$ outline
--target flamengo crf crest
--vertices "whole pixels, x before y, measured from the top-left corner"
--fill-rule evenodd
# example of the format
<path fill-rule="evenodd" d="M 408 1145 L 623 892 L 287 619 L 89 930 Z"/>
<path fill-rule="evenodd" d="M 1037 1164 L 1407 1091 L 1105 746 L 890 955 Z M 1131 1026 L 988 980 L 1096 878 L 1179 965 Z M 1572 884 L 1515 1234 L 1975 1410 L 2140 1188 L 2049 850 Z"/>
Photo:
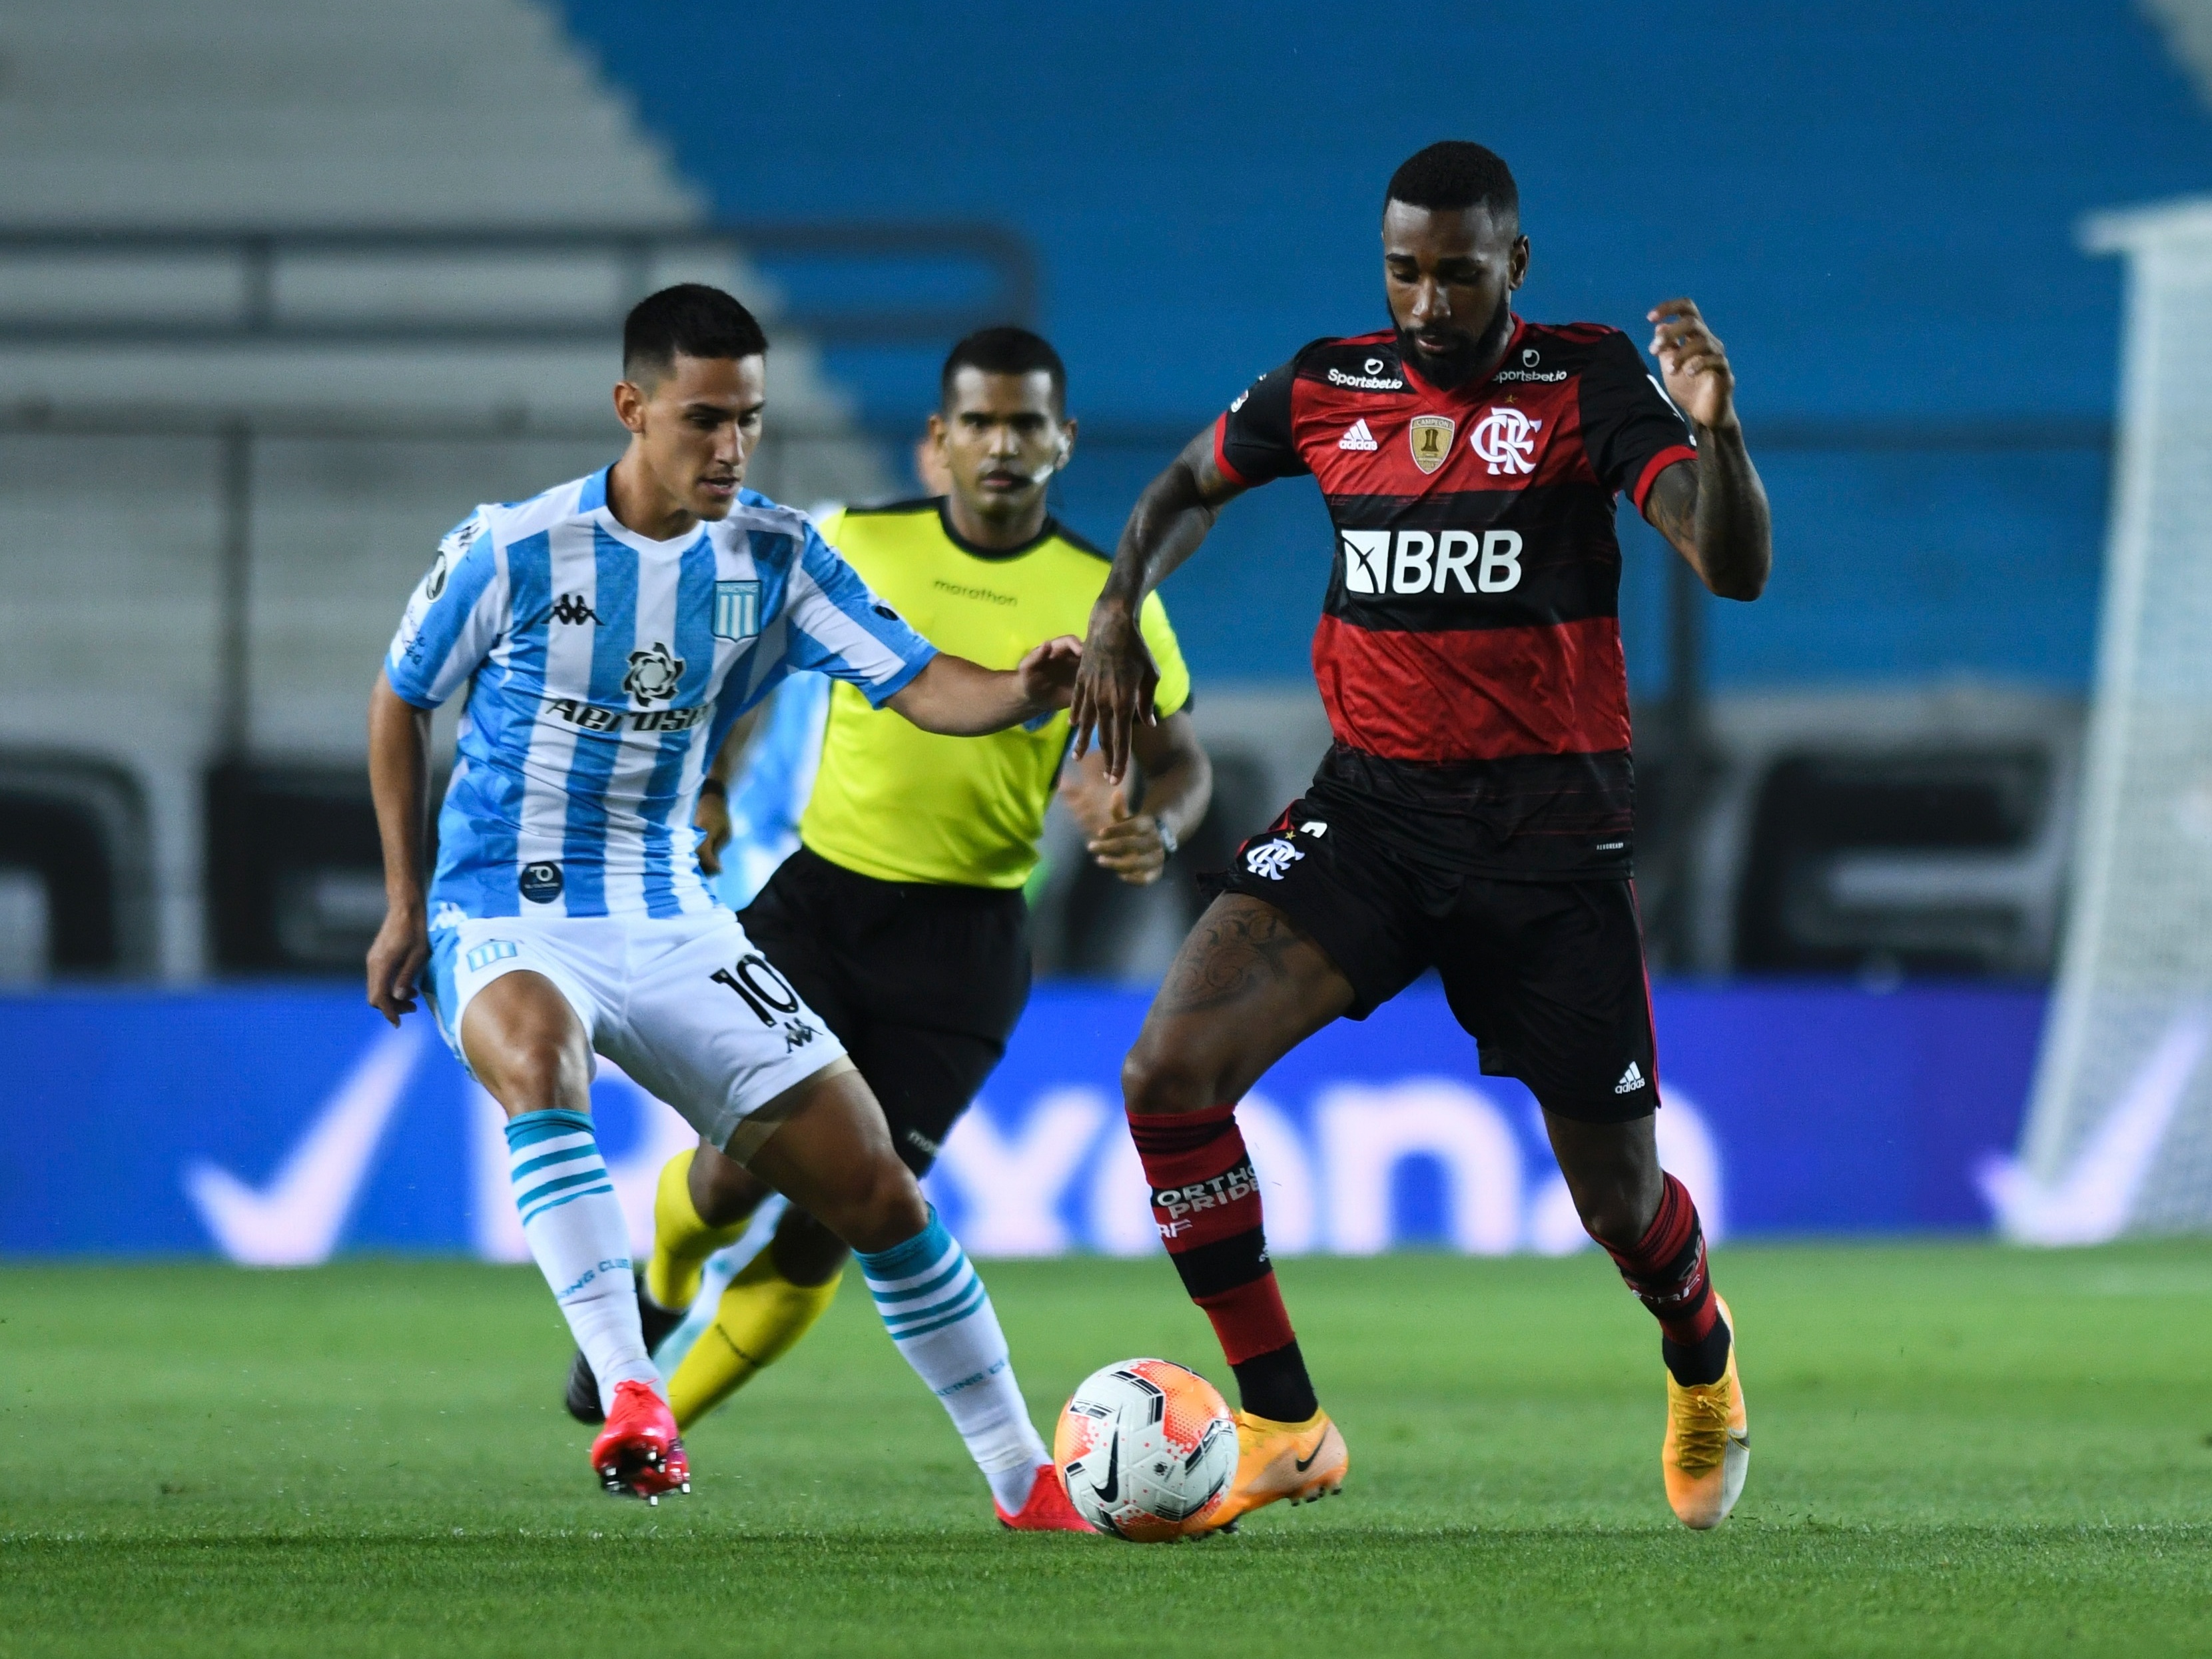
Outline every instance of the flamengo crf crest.
<path fill-rule="evenodd" d="M 760 582 L 757 579 L 719 581 L 715 584 L 713 634 L 717 638 L 742 642 L 757 637 L 759 631 Z"/>
<path fill-rule="evenodd" d="M 1413 418 L 1408 428 L 1409 446 L 1414 464 L 1425 475 L 1436 473 L 1449 457 L 1456 424 L 1453 418 L 1437 415 L 1422 415 Z"/>
<path fill-rule="evenodd" d="M 649 649 L 635 650 L 628 654 L 629 671 L 623 683 L 623 690 L 640 704 L 647 704 L 672 698 L 686 666 L 683 659 L 672 656 L 665 643 L 656 642 Z"/>

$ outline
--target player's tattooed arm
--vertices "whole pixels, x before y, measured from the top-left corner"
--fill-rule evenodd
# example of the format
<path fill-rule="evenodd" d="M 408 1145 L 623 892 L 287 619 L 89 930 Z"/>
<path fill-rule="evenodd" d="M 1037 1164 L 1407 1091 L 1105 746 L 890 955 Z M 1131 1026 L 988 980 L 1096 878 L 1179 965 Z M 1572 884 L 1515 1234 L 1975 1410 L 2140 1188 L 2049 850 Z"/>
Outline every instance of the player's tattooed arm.
<path fill-rule="evenodd" d="M 1223 474 L 1215 462 L 1212 427 L 1199 433 L 1139 496 L 1123 528 L 1108 580 L 1093 609 L 1070 714 L 1076 757 L 1087 754 L 1094 738 L 1104 758 L 1108 778 L 1117 784 L 1127 774 L 1133 728 L 1153 723 L 1158 672 L 1141 636 L 1139 616 L 1144 598 L 1192 554 L 1211 529 L 1222 506 L 1243 491 Z"/>
<path fill-rule="evenodd" d="M 1655 330 L 1650 350 L 1660 363 L 1668 394 L 1696 428 L 1698 459 L 1669 466 L 1654 482 L 1643 503 L 1644 515 L 1692 566 L 1708 588 L 1719 596 L 1747 601 L 1759 596 L 1771 568 L 1771 519 L 1763 485 L 1749 456 L 1733 403 L 1734 377 L 1723 346 L 1687 298 L 1666 302 L 1648 314 Z"/>

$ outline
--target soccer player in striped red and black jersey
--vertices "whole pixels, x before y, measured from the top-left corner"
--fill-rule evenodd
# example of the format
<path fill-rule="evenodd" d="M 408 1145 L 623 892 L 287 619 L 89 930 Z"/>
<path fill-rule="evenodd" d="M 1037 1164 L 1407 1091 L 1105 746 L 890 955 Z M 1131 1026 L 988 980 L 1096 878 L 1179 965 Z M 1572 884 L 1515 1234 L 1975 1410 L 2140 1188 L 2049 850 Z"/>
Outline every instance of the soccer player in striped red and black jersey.
<path fill-rule="evenodd" d="M 1312 661 L 1335 739 L 1305 796 L 1245 845 L 1176 959 L 1125 1067 L 1126 1100 L 1162 1235 L 1193 1298 L 1208 1311 L 1240 1386 L 1243 1458 L 1224 1521 L 1268 1502 L 1336 1490 L 1349 1463 L 1344 1440 L 1318 1405 L 1267 1257 L 1258 1189 L 1235 1119 L 1235 1102 L 1288 1049 L 1338 1016 L 1361 1018 L 1433 967 L 1487 1072 L 1522 1077 L 1535 1095 L 1579 1216 L 1661 1324 L 1670 1409 L 1662 1469 L 1672 1507 L 1692 1527 L 1717 1525 L 1741 1491 L 1749 1446 L 1730 1317 L 1711 1288 L 1695 1204 L 1656 1159 L 1657 1069 L 1632 874 L 1634 811 L 1627 689 L 1617 619 L 1616 500 L 1625 495 L 1721 596 L 1755 599 L 1771 565 L 1767 505 L 1735 416 L 1727 356 L 1690 301 L 1668 301 L 1649 314 L 1659 377 L 1618 329 L 1526 322 L 1510 307 L 1529 260 L 1510 169 L 1482 146 L 1448 141 L 1408 159 L 1386 192 L 1382 234 L 1390 330 L 1315 341 L 1256 381 L 1147 489 L 1132 514 L 1091 624 L 1073 712 L 1079 746 L 1093 732 L 1118 777 L 1154 679 L 1134 622 L 1141 599 L 1194 551 L 1228 500 L 1279 477 L 1314 475 L 1335 528 L 1331 573 Z"/>

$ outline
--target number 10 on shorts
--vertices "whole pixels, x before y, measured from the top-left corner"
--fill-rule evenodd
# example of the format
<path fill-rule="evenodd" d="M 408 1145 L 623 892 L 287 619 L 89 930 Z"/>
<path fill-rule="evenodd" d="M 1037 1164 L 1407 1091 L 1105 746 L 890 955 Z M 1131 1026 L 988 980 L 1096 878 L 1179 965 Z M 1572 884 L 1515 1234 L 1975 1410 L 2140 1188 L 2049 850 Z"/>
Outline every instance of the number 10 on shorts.
<path fill-rule="evenodd" d="M 777 1015 L 797 1013 L 800 1004 L 796 992 L 765 958 L 756 953 L 741 957 L 733 968 L 718 970 L 709 976 L 714 982 L 722 985 L 743 999 L 764 1026 L 774 1026 Z"/>

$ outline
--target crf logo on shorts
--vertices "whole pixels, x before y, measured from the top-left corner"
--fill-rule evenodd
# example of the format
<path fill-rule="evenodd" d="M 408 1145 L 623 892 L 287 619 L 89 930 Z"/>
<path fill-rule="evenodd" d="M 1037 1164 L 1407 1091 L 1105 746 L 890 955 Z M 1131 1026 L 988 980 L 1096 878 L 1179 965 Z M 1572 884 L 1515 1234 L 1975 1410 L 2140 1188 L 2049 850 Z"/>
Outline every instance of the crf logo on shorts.
<path fill-rule="evenodd" d="M 1510 591 L 1521 583 L 1523 540 L 1518 531 L 1346 530 L 1340 533 L 1346 589 L 1351 593 L 1379 595 L 1450 592 L 1493 594 Z"/>
<path fill-rule="evenodd" d="M 1290 864 L 1304 858 L 1305 854 L 1286 839 L 1276 839 L 1250 849 L 1245 855 L 1246 867 L 1251 874 L 1279 881 Z"/>
<path fill-rule="evenodd" d="M 1543 423 L 1529 418 L 1522 410 L 1510 406 L 1492 406 L 1473 429 L 1468 443 L 1475 454 L 1486 463 L 1489 474 L 1525 475 L 1534 472 L 1534 436 Z"/>

